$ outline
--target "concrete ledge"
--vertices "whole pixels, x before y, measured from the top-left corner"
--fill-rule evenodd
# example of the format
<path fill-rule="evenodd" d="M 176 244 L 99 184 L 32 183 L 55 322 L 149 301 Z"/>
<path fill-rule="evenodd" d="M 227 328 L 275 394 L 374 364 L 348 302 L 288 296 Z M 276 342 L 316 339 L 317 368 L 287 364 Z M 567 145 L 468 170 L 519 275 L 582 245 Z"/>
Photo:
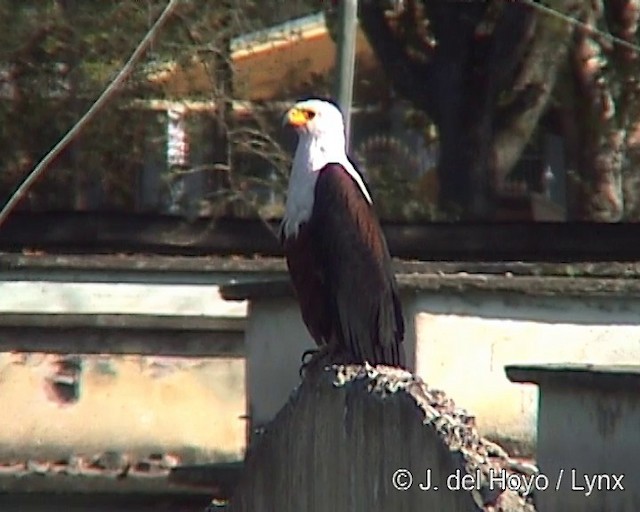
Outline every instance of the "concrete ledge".
<path fill-rule="evenodd" d="M 124 511 L 147 512 L 170 511 L 193 512 L 202 512 L 211 501 L 211 495 L 188 493 L 181 494 L 173 493 L 131 493 L 91 492 L 87 493 L 77 492 L 64 492 L 54 489 L 50 491 L 36 492 L 18 492 L 4 493 L 0 495 L 0 506 L 3 512 L 79 512 L 89 511 L 94 512 L 109 512 Z"/>
<path fill-rule="evenodd" d="M 0 317 L 0 327 L 33 327 L 56 328 L 90 327 L 98 329 L 124 328 L 131 329 L 166 330 L 228 331 L 233 332 L 243 332 L 246 327 L 246 319 L 235 317 L 212 317 L 184 315 L 109 314 L 27 313 L 2 313 Z"/>
<path fill-rule="evenodd" d="M 513 382 L 520 383 L 533 383 L 542 386 L 552 385 L 557 386 L 577 386 L 605 390 L 620 390 L 640 389 L 640 365 L 608 365 L 576 364 L 545 364 L 543 365 L 510 365 L 505 367 L 506 376 Z"/>
<path fill-rule="evenodd" d="M 244 357 L 244 334 L 246 326 L 246 318 L 228 317 L 186 316 L 106 314 L 51 314 L 12 313 L 0 315 L 0 351 L 14 351 L 60 353 L 108 353 L 200 357 Z"/>
<path fill-rule="evenodd" d="M 423 274 L 419 273 L 397 274 L 398 284 L 401 290 L 416 291 L 452 291 L 456 292 L 477 291 L 486 291 L 509 292 L 533 296 L 552 296 L 561 295 L 569 297 L 606 297 L 611 296 L 640 297 L 640 279 L 630 278 L 610 278 L 555 276 L 515 276 L 508 273 L 503 275 L 489 274 L 471 274 L 464 272 L 453 274 Z M 245 300 L 293 296 L 293 290 L 288 278 L 247 282 L 221 286 L 219 291 L 224 299 L 240 301 Z"/>
<path fill-rule="evenodd" d="M 172 469 L 169 475 L 169 482 L 176 485 L 190 487 L 200 489 L 207 489 L 211 490 L 213 483 L 228 490 L 232 490 L 237 485 L 244 467 L 244 461 L 237 461 L 237 462 L 206 464 L 187 466 L 179 466 Z M 225 497 L 229 497 L 231 493 L 225 493 Z"/>
<path fill-rule="evenodd" d="M 285 298 L 290 298 L 294 297 L 294 291 L 289 277 L 286 278 L 266 280 L 262 281 L 254 281 L 220 286 L 220 294 L 223 299 L 233 301 L 240 301 L 258 299 Z"/>
<path fill-rule="evenodd" d="M 281 257 L 259 256 L 253 257 L 188 256 L 136 255 L 114 255 L 100 254 L 82 255 L 30 254 L 0 252 L 0 268 L 4 278 L 43 278 L 37 272 L 42 272 L 45 280 L 52 280 L 59 275 L 73 273 L 77 277 L 83 273 L 100 271 L 102 277 L 115 273 L 120 274 L 134 272 L 141 274 L 176 275 L 198 275 L 205 279 L 213 273 L 242 273 L 250 275 L 287 273 L 285 260 Z M 420 261 L 394 260 L 395 271 L 399 273 L 453 274 L 463 273 L 477 274 L 525 276 L 591 277 L 640 278 L 640 264 L 636 261 L 608 262 L 602 261 L 562 263 L 510 261 Z"/>
<path fill-rule="evenodd" d="M 220 282 L 220 276 L 235 279 L 242 277 L 249 277 L 253 279 L 261 275 L 286 274 L 286 268 L 283 258 L 268 257 L 250 258 L 235 258 L 216 256 L 194 256 L 190 257 L 149 255 L 109 255 L 95 254 L 78 256 L 74 255 L 25 255 L 18 253 L 0 253 L 0 271 L 4 280 L 27 280 L 86 282 L 108 282 L 179 283 L 214 284 Z"/>
<path fill-rule="evenodd" d="M 215 488 L 215 484 L 211 484 L 209 489 L 200 489 L 185 485 L 172 483 L 167 473 L 163 475 L 152 475 L 128 476 L 123 478 L 101 475 L 92 476 L 80 475 L 44 475 L 40 474 L 18 475 L 0 475 L 0 493 L 46 493 L 50 492 L 92 494 L 101 493 L 129 495 L 148 494 L 163 495 L 167 494 L 171 495 L 175 494 L 182 495 L 204 494 L 211 495 L 211 489 Z"/>
<path fill-rule="evenodd" d="M 242 461 L 167 468 L 155 467 L 146 468 L 139 464 L 125 465 L 117 470 L 98 468 L 84 468 L 68 466 L 47 462 L 29 461 L 23 464 L 5 465 L 0 464 L 0 493 L 35 493 L 58 492 L 81 494 L 105 493 L 115 495 L 202 495 L 219 498 L 228 498 L 237 484 L 243 465 Z"/>

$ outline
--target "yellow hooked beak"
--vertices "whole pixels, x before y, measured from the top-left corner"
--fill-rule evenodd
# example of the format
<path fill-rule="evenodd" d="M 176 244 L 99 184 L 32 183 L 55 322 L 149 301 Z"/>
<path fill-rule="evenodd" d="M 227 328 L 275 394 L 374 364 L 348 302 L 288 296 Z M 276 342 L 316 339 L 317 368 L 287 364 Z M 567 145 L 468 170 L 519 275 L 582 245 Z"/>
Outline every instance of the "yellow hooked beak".
<path fill-rule="evenodd" d="M 311 110 L 297 107 L 293 107 L 285 114 L 284 123 L 292 126 L 297 128 L 306 124 L 315 117 L 315 112 Z"/>

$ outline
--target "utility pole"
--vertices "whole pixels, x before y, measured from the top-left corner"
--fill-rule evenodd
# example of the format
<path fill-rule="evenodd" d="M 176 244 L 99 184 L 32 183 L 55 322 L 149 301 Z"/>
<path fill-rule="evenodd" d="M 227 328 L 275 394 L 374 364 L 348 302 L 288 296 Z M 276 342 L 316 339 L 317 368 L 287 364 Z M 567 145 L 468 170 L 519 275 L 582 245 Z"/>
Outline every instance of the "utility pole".
<path fill-rule="evenodd" d="M 350 147 L 351 131 L 351 111 L 353 96 L 353 90 L 355 63 L 355 58 L 357 27 L 357 20 L 358 0 L 339 0 L 338 36 L 337 53 L 337 70 L 336 97 L 344 116 L 345 124 L 347 151 Z"/>

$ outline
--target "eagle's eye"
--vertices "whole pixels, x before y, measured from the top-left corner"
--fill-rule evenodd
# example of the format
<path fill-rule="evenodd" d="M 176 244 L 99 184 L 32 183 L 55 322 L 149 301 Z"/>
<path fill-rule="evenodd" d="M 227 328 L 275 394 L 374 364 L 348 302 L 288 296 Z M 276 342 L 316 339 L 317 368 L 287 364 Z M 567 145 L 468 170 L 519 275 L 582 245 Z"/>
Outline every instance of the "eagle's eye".
<path fill-rule="evenodd" d="M 309 121 L 313 119 L 316 115 L 316 112 L 312 110 L 308 109 L 304 109 L 303 112 L 304 115 L 307 121 Z"/>

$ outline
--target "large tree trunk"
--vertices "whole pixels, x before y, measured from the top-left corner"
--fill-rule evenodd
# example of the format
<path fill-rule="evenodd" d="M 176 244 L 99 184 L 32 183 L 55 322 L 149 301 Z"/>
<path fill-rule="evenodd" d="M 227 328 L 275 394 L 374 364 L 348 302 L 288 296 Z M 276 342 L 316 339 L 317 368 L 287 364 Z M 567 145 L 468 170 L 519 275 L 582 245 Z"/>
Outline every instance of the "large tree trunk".
<path fill-rule="evenodd" d="M 629 45 L 618 44 L 614 46 L 613 55 L 621 86 L 620 91 L 619 109 L 621 116 L 621 124 L 624 131 L 626 158 L 622 159 L 621 174 L 621 190 L 623 201 L 623 220 L 640 221 L 640 86 L 640 80 L 638 76 L 638 68 L 639 60 L 637 48 L 633 48 L 638 42 L 638 27 L 640 19 L 640 0 L 609 0 L 606 4 L 607 9 L 606 14 L 610 22 L 612 34 Z"/>
<path fill-rule="evenodd" d="M 603 38 L 596 32 L 580 25 L 575 32 L 575 40 L 570 62 L 573 80 L 573 89 L 570 97 L 574 119 L 572 131 L 576 140 L 572 157 L 575 167 L 573 215 L 582 220 L 609 222 L 638 219 L 638 153 L 638 104 L 637 51 L 631 47 L 636 41 L 640 4 L 639 0 L 609 0 L 605 2 L 589 2 L 581 19 L 587 27 L 599 27 L 604 19 L 612 34 L 618 41 Z"/>
<path fill-rule="evenodd" d="M 571 56 L 571 63 L 575 80 L 577 126 L 579 127 L 579 152 L 577 156 L 578 171 L 580 175 L 580 187 L 583 197 L 580 201 L 578 215 L 584 219 L 603 221 L 619 221 L 623 213 L 623 203 L 621 183 L 621 155 L 624 138 L 622 131 L 618 127 L 609 78 L 605 73 L 606 60 L 602 54 L 600 45 L 595 43 L 586 29 L 579 27 L 575 35 L 575 49 Z M 590 5 L 583 21 L 590 26 L 595 26 L 600 13 Z"/>
<path fill-rule="evenodd" d="M 627 157 L 622 169 L 622 190 L 624 202 L 624 220 L 637 222 L 640 221 L 640 123 L 633 124 L 627 137 Z"/>
<path fill-rule="evenodd" d="M 435 0 L 407 1 L 392 23 L 380 1 L 364 0 L 361 12 L 361 24 L 397 91 L 429 114 L 438 128 L 441 148 L 438 169 L 440 189 L 440 207 L 460 218 L 492 218 L 492 200 L 528 142 L 547 104 L 560 66 L 564 61 L 572 26 L 551 20 L 524 4 L 499 0 L 484 2 L 442 2 Z M 580 7 L 580 0 L 556 0 L 554 7 L 565 14 Z"/>

